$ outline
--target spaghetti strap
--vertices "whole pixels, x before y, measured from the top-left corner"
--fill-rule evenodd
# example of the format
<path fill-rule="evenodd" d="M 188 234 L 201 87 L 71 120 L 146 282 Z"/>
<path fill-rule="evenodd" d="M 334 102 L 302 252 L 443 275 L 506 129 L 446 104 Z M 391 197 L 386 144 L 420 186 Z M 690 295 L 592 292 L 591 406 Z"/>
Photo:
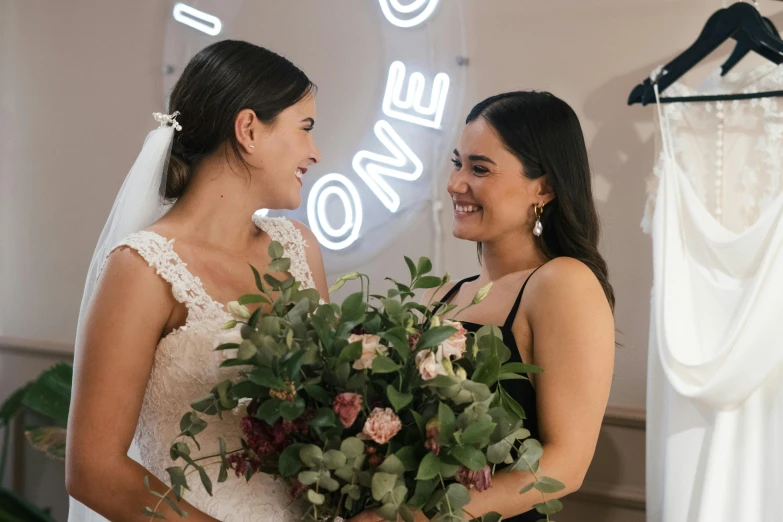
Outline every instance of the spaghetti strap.
<path fill-rule="evenodd" d="M 459 281 L 439 300 L 440 304 L 435 307 L 432 312 L 434 313 L 438 311 L 444 303 L 448 303 L 451 298 L 458 292 L 460 288 L 464 283 L 476 280 L 480 275 L 475 275 L 463 279 Z"/>
<path fill-rule="evenodd" d="M 512 308 L 509 313 L 504 324 L 504 328 L 510 329 L 512 326 L 517 314 L 525 288 L 533 274 L 544 265 L 541 265 L 532 271 L 523 284 L 520 290 Z"/>

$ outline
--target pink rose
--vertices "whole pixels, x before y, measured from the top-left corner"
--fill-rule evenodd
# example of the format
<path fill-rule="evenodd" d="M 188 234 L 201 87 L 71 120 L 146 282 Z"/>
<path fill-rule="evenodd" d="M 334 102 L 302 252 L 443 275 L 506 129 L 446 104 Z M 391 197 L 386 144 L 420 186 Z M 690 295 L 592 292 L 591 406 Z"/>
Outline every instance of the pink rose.
<path fill-rule="evenodd" d="M 352 343 L 362 341 L 362 353 L 360 358 L 353 363 L 353 368 L 359 370 L 372 368 L 372 361 L 375 359 L 379 352 L 385 355 L 388 353 L 388 348 L 380 343 L 380 336 L 369 334 L 352 334 L 348 339 L 348 343 Z"/>
<path fill-rule="evenodd" d="M 355 421 L 361 409 L 363 401 L 362 396 L 358 394 L 346 392 L 336 396 L 333 402 L 333 410 L 338 417 L 345 428 L 349 428 Z"/>
<path fill-rule="evenodd" d="M 416 365 L 423 380 L 430 380 L 434 378 L 438 375 L 447 375 L 446 370 L 441 362 L 441 358 L 435 353 L 427 349 L 426 349 L 416 353 Z"/>
<path fill-rule="evenodd" d="M 442 325 L 456 328 L 457 332 L 441 344 L 438 349 L 438 355 L 453 360 L 461 359 L 466 350 L 466 345 L 467 339 L 466 335 L 467 331 L 460 322 L 448 320 L 443 320 Z"/>
<path fill-rule="evenodd" d="M 375 408 L 365 422 L 362 433 L 363 438 L 368 438 L 379 444 L 385 444 L 395 436 L 401 429 L 402 425 L 401 421 L 391 408 Z"/>
<path fill-rule="evenodd" d="M 492 487 L 492 481 L 490 468 L 488 464 L 482 470 L 478 471 L 471 470 L 463 466 L 460 466 L 456 474 L 455 479 L 469 489 L 475 488 L 478 492 L 481 492 Z"/>

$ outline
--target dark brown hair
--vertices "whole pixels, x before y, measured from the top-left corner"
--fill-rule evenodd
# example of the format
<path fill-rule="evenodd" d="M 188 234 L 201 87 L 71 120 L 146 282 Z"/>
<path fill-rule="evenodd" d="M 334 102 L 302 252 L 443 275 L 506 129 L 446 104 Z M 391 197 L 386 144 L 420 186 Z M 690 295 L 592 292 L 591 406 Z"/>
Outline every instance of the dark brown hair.
<path fill-rule="evenodd" d="M 178 120 L 183 130 L 175 133 L 167 174 L 165 197 L 170 200 L 178 199 L 186 190 L 191 177 L 192 170 L 202 158 L 212 153 L 225 143 L 229 145 L 237 159 L 243 161 L 234 130 L 234 122 L 237 114 L 244 109 L 252 109 L 261 122 L 270 123 L 284 110 L 300 101 L 315 90 L 315 86 L 303 72 L 287 59 L 265 48 L 241 41 L 225 40 L 211 45 L 202 50 L 191 59 L 173 88 L 169 102 L 169 114 L 179 110 Z"/>
<path fill-rule="evenodd" d="M 529 179 L 536 179 L 547 174 L 547 180 L 555 195 L 555 199 L 544 207 L 541 219 L 544 231 L 537 243 L 546 257 L 550 259 L 566 256 L 580 260 L 588 266 L 598 279 L 613 311 L 615 303 L 614 290 L 609 282 L 607 264 L 598 250 L 600 230 L 599 220 L 592 196 L 590 168 L 583 133 L 577 116 L 568 104 L 547 92 L 519 91 L 501 94 L 488 98 L 475 106 L 467 117 L 466 124 L 482 117 L 492 126 L 508 150 L 520 160 L 523 166 L 523 175 Z M 481 242 L 477 251 L 481 259 Z"/>

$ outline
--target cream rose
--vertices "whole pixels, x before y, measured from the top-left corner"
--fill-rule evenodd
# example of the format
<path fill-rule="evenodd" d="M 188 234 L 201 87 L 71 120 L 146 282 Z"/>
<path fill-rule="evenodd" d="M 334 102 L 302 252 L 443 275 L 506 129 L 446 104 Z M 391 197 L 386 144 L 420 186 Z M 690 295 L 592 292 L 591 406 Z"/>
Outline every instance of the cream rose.
<path fill-rule="evenodd" d="M 460 322 L 448 320 L 443 320 L 443 326 L 450 326 L 456 328 L 457 332 L 455 333 L 441 344 L 438 349 L 438 355 L 449 359 L 450 360 L 456 360 L 461 358 L 465 352 L 467 339 L 466 335 L 467 331 Z"/>
<path fill-rule="evenodd" d="M 447 372 L 437 354 L 428 350 L 422 350 L 416 354 L 416 365 L 423 380 L 430 380 L 434 378 L 438 375 L 447 375 Z"/>
<path fill-rule="evenodd" d="M 353 363 L 353 368 L 358 370 L 367 369 L 371 369 L 373 360 L 375 359 L 379 352 L 385 356 L 388 352 L 388 348 L 380 343 L 381 339 L 380 336 L 369 334 L 352 334 L 348 339 L 348 343 L 362 342 L 362 353 L 360 358 Z"/>

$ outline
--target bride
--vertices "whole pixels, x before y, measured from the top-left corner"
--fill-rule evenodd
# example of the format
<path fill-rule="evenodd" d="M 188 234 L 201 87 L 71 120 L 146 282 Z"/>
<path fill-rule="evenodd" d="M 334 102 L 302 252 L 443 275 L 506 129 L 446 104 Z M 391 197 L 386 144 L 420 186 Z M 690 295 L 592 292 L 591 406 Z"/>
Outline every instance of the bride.
<path fill-rule="evenodd" d="M 257 209 L 296 209 L 301 203 L 302 174 L 321 157 L 310 132 L 315 120 L 314 86 L 302 71 L 284 58 L 264 48 L 237 41 L 221 41 L 203 50 L 190 61 L 170 95 L 170 115 L 155 114 L 161 126 L 149 135 L 116 200 L 93 257 L 84 294 L 77 335 L 73 393 L 68 426 L 66 484 L 72 499 L 69 522 L 149 520 L 141 511 L 159 501 L 144 486 L 148 476 L 151 489 L 162 492 L 168 489 L 169 446 L 180 433 L 179 423 L 191 400 L 208 394 L 215 383 L 232 376 L 232 368 L 218 370 L 212 340 L 230 316 L 224 304 L 256 289 L 248 263 L 262 271 L 270 261 L 266 250 L 273 239 L 282 243 L 292 263 L 289 275 L 328 298 L 322 259 L 316 239 L 304 225 L 282 218 L 254 218 Z M 181 504 L 190 521 L 248 522 L 252 520 L 297 520 L 286 486 L 260 474 L 248 482 L 230 472 L 228 481 L 214 484 L 211 497 L 195 477 Z M 193 457 L 218 453 L 218 436 L 230 447 L 239 444 L 238 417 L 224 416 L 224 420 L 211 419 L 208 429 L 199 435 L 200 451 L 192 443 Z M 179 518 L 163 501 L 158 510 L 171 520 Z"/>

